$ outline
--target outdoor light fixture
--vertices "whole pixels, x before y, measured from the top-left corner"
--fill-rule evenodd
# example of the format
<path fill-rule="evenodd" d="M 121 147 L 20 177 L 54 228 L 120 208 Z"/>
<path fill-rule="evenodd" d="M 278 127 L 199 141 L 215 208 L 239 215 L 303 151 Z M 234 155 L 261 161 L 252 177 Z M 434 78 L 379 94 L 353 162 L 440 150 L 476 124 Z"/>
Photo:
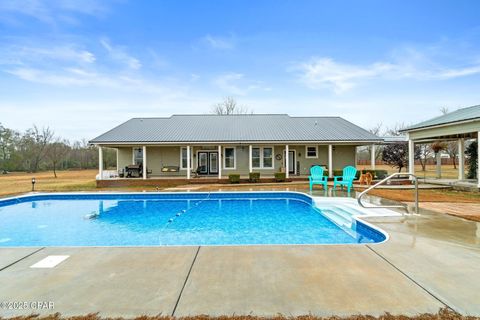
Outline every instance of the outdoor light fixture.
<path fill-rule="evenodd" d="M 31 181 L 32 185 L 32 191 L 34 191 L 36 181 L 34 176 Z"/>

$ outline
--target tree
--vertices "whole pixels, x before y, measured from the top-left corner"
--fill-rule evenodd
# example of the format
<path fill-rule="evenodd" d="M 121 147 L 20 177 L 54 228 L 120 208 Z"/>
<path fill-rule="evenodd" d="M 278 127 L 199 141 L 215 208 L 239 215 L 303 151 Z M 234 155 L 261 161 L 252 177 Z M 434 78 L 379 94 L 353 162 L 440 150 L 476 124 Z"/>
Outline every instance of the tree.
<path fill-rule="evenodd" d="M 468 179 L 475 179 L 477 176 L 477 170 L 480 170 L 477 166 L 478 162 L 478 143 L 479 142 L 475 141 L 471 143 L 470 143 L 465 152 L 468 157 L 468 166 L 469 168 L 467 176 Z"/>
<path fill-rule="evenodd" d="M 248 107 L 238 105 L 234 97 L 228 96 L 229 97 L 225 97 L 223 101 L 214 105 L 212 109 L 212 113 L 218 115 L 224 115 L 243 114 L 247 114 L 252 113 L 254 112 L 249 111 Z"/>
<path fill-rule="evenodd" d="M 432 156 L 432 152 L 431 148 L 429 144 L 421 144 L 416 146 L 419 150 L 419 159 L 418 159 L 421 165 L 422 169 L 422 171 L 425 171 L 426 169 L 426 165 L 428 158 L 430 158 Z"/>
<path fill-rule="evenodd" d="M 389 165 L 395 168 L 398 168 L 398 172 L 401 172 L 402 168 L 409 166 L 408 165 L 408 144 L 403 142 L 398 142 L 396 143 L 388 144 L 383 148 L 382 155 L 382 160 Z M 420 149 L 416 146 L 414 158 L 417 159 L 419 158 Z"/>
<path fill-rule="evenodd" d="M 15 145 L 19 139 L 19 135 L 16 131 L 9 129 L 5 127 L 0 124 L 0 171 L 5 172 L 12 169 L 11 162 L 14 159 L 13 156 L 15 152 Z"/>
<path fill-rule="evenodd" d="M 406 125 L 403 123 L 396 123 L 394 127 L 390 128 L 387 129 L 386 134 L 388 136 L 401 136 L 405 135 L 400 131 L 406 128 Z"/>
<path fill-rule="evenodd" d="M 30 172 L 37 172 L 41 163 L 41 161 L 45 158 L 47 146 L 51 141 L 53 137 L 54 133 L 49 127 L 44 127 L 40 130 L 35 124 L 32 128 L 27 130 L 22 138 L 23 150 L 26 154 L 26 159 L 24 156 L 24 159 L 28 165 Z"/>
<path fill-rule="evenodd" d="M 59 139 L 55 139 L 57 140 L 52 143 L 48 144 L 46 155 L 50 162 L 51 162 L 54 175 L 55 179 L 57 176 L 56 172 L 58 163 L 63 159 L 64 159 L 65 155 L 69 152 L 70 148 L 68 144 L 68 141 L 62 141 Z"/>
<path fill-rule="evenodd" d="M 375 126 L 368 130 L 371 132 L 371 133 L 377 136 L 381 136 L 382 123 L 377 123 Z M 381 145 L 376 145 L 375 152 L 375 159 L 377 159 L 381 156 L 382 152 L 382 148 L 383 149 Z M 371 154 L 371 149 L 372 147 L 370 145 L 366 147 L 367 152 L 370 154 Z"/>

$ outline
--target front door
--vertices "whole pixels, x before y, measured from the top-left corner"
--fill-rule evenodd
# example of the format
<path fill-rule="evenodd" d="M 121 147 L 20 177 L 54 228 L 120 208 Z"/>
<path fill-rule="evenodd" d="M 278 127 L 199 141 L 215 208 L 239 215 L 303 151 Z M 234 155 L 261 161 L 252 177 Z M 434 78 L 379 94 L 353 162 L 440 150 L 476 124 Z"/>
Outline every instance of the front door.
<path fill-rule="evenodd" d="M 218 152 L 200 151 L 202 152 L 198 152 L 198 173 L 201 174 L 214 174 L 218 173 L 219 164 L 218 159 Z"/>
<path fill-rule="evenodd" d="M 218 174 L 218 152 L 210 152 L 209 155 L 209 174 Z"/>
<path fill-rule="evenodd" d="M 289 158 L 288 160 L 289 164 L 288 166 L 290 175 L 291 174 L 295 174 L 296 170 L 295 172 L 296 161 L 295 157 L 296 153 L 295 151 L 289 151 Z M 285 150 L 284 152 L 284 157 L 285 155 Z M 285 160 L 284 161 L 284 166 L 285 164 Z M 285 159 L 285 157 L 283 158 Z"/>

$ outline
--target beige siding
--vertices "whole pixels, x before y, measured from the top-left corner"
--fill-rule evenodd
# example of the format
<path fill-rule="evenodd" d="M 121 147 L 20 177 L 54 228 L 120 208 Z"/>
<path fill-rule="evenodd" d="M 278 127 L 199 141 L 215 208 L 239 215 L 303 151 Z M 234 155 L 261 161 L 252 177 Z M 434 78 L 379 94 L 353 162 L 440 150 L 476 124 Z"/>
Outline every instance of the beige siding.
<path fill-rule="evenodd" d="M 168 166 L 173 166 L 180 167 L 180 146 L 167 146 L 163 147 L 147 147 L 147 168 L 152 171 L 151 176 L 186 176 L 186 170 L 179 170 L 178 172 L 174 172 L 162 173 L 162 168 Z"/>
<path fill-rule="evenodd" d="M 335 147 L 334 145 L 333 158 L 333 168 L 334 170 L 338 170 L 342 169 L 346 166 L 355 166 L 356 147 L 354 146 L 336 145 Z"/>
<path fill-rule="evenodd" d="M 118 150 L 118 168 L 119 170 L 124 168 L 126 166 L 132 164 L 132 147 L 120 147 L 116 149 Z"/>

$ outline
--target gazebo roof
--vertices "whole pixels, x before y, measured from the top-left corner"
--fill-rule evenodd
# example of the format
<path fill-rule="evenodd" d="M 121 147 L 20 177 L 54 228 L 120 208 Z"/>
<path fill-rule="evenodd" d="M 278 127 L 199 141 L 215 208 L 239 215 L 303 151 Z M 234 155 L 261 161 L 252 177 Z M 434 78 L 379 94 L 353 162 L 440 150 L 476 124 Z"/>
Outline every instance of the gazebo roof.
<path fill-rule="evenodd" d="M 473 120 L 480 120 L 480 105 L 476 105 L 470 107 L 459 109 L 455 111 L 424 121 L 408 127 L 402 130 L 402 132 L 407 132 L 413 130 L 426 128 L 438 126 L 442 125 L 453 124 L 466 121 Z"/>

